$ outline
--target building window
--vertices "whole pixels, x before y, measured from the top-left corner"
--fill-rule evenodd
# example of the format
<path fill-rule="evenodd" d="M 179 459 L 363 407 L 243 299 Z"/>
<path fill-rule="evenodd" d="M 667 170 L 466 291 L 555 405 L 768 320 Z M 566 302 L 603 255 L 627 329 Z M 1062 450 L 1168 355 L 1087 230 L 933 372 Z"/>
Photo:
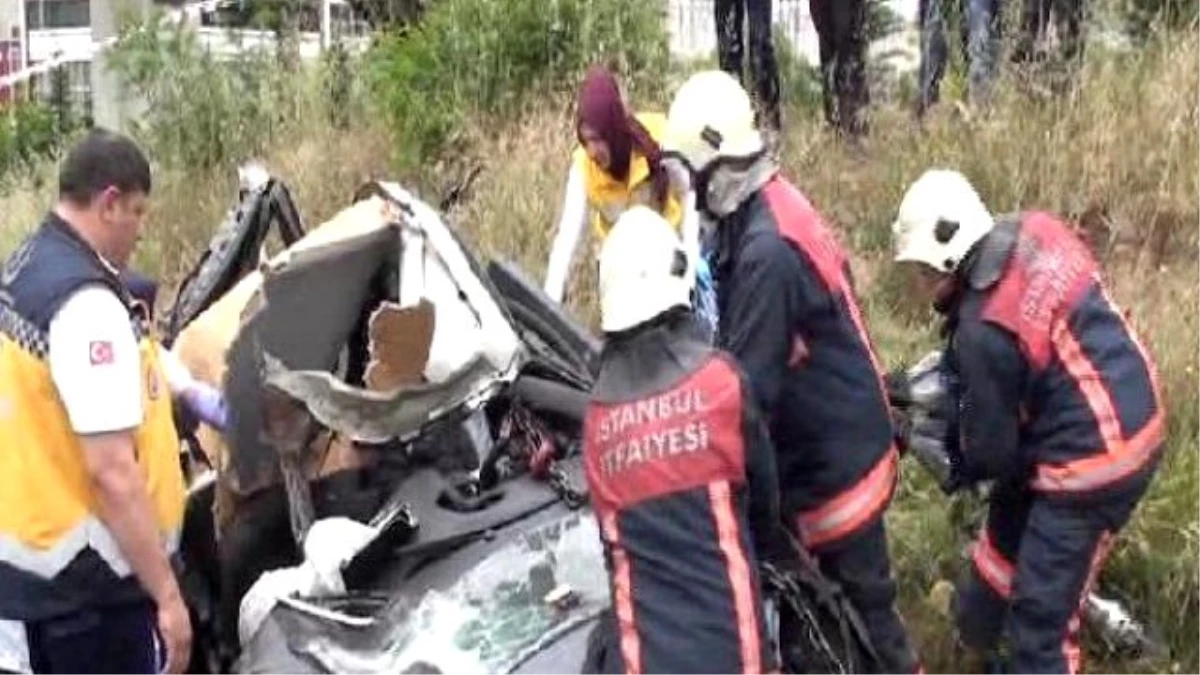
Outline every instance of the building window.
<path fill-rule="evenodd" d="M 92 112 L 91 63 L 86 61 L 66 62 L 47 72 L 40 73 L 34 76 L 33 83 L 38 100 L 45 104 L 54 106 L 64 105 L 76 121 L 83 122 L 85 126 L 90 126 Z"/>
<path fill-rule="evenodd" d="M 90 26 L 90 0 L 26 0 L 26 12 L 27 22 L 29 30 L 68 28 L 78 28 Z"/>

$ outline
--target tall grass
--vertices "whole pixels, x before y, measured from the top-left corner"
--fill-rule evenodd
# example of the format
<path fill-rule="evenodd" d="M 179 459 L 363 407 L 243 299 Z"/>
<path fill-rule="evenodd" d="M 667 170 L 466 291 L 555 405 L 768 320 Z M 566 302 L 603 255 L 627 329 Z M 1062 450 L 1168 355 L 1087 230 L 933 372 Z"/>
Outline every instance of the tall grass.
<path fill-rule="evenodd" d="M 851 248 L 871 330 L 889 367 L 908 362 L 935 343 L 926 310 L 914 305 L 887 260 L 888 227 L 905 186 L 929 165 L 954 166 L 969 174 L 995 212 L 1038 207 L 1063 213 L 1091 238 L 1120 300 L 1158 361 L 1170 409 L 1170 452 L 1151 491 L 1120 540 L 1100 584 L 1129 600 L 1134 613 L 1152 622 L 1172 647 L 1169 662 L 1138 664 L 1110 660 L 1093 646 L 1094 670 L 1190 671 L 1200 668 L 1196 637 L 1200 612 L 1200 514 L 1197 509 L 1200 402 L 1197 385 L 1200 285 L 1197 278 L 1198 164 L 1198 39 L 1193 35 L 1168 34 L 1135 54 L 1091 53 L 1080 94 L 1064 99 L 1043 98 L 1015 80 L 1002 83 L 992 110 L 963 119 L 947 104 L 920 128 L 903 109 L 877 110 L 866 148 L 848 152 L 822 127 L 809 95 L 795 96 L 787 120 L 783 167 L 839 230 Z M 207 142 L 170 134 L 165 119 L 141 134 L 157 164 L 151 229 L 136 263 L 171 285 L 195 256 L 221 217 L 235 188 L 232 162 L 255 152 L 293 189 L 306 220 L 319 222 L 346 205 L 352 191 L 365 179 L 385 175 L 415 182 L 430 201 L 453 169 L 426 154 L 397 158 L 393 145 L 415 132 L 403 119 L 447 114 L 459 148 L 480 163 L 483 169 L 467 201 L 450 216 L 483 253 L 514 259 L 540 279 L 552 237 L 573 140 L 569 101 L 562 92 L 572 90 L 574 65 L 497 108 L 482 107 L 475 98 L 492 84 L 448 81 L 471 92 L 426 111 L 424 93 L 405 99 L 396 91 L 375 100 L 383 111 L 356 97 L 347 129 L 332 125 L 316 72 L 271 81 L 276 95 L 313 103 L 291 107 L 283 119 L 232 104 L 205 126 L 207 135 L 259 125 L 228 145 L 210 168 L 181 161 L 189 145 Z M 952 649 L 952 627 L 933 588 L 941 581 L 958 577 L 964 535 L 953 525 L 965 504 L 947 501 L 916 468 L 908 467 L 888 518 L 895 570 L 901 584 L 901 606 L 929 670 L 969 668 Z M 0 197 L 0 252 L 6 252 L 52 201 L 54 166 L 44 164 L 23 188 Z M 570 309 L 589 323 L 595 320 L 594 265 L 580 263 L 567 295 Z M 662 106 L 674 83 L 630 88 L 634 107 Z M 403 78 L 396 59 L 410 48 L 386 41 L 375 76 Z M 239 74 L 215 74 L 213 87 L 233 87 Z M 453 73 L 466 66 L 434 60 L 425 65 Z M 175 124 L 186 123 L 189 108 L 179 107 Z M 440 46 L 450 37 L 422 38 Z M 444 57 L 441 48 L 418 52 Z"/>

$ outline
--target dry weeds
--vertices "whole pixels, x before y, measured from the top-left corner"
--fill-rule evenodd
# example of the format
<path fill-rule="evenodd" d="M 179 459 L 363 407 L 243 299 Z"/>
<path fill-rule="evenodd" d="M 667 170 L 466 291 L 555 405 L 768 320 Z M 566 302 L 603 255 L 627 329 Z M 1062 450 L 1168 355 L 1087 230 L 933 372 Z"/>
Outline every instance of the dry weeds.
<path fill-rule="evenodd" d="M 871 329 L 889 365 L 899 365 L 933 344 L 925 312 L 912 306 L 886 260 L 887 228 L 905 186 L 929 165 L 954 166 L 969 174 L 995 212 L 1038 207 L 1066 214 L 1086 233 L 1105 260 L 1119 301 L 1127 308 L 1157 359 L 1170 405 L 1171 452 L 1155 486 L 1122 539 L 1100 583 L 1128 597 L 1137 615 L 1151 619 L 1175 651 L 1171 663 L 1133 664 L 1102 660 L 1099 666 L 1114 670 L 1142 668 L 1196 672 L 1200 519 L 1197 509 L 1198 402 L 1197 381 L 1198 310 L 1197 247 L 1198 193 L 1198 41 L 1194 35 L 1147 56 L 1093 59 L 1082 94 L 1067 100 L 1037 100 L 1004 86 L 991 112 L 962 120 L 945 105 L 921 130 L 903 110 L 879 111 L 865 152 L 849 153 L 821 128 L 815 112 L 793 111 L 786 140 L 783 168 L 841 231 L 852 250 Z M 540 279 L 557 217 L 572 137 L 565 105 L 542 101 L 518 122 L 476 134 L 475 152 L 455 166 L 479 162 L 484 168 L 467 202 L 453 213 L 453 219 L 486 253 L 514 258 Z M 955 576 L 961 539 L 948 524 L 950 505 L 911 467 L 888 519 L 903 612 L 920 641 L 927 666 L 933 671 L 966 667 L 952 649 L 950 624 L 927 597 L 935 582 Z M 317 223 L 346 205 L 356 186 L 368 178 L 387 175 L 387 135 L 368 126 L 347 133 L 316 129 L 268 154 L 265 161 L 292 189 L 307 220 Z M 139 266 L 172 284 L 195 257 L 228 206 L 236 178 L 231 168 L 219 175 L 159 174 L 151 229 L 138 260 Z M 51 201 L 52 171 L 39 189 L 31 178 L 28 188 L 0 198 L 0 243 L 7 251 Z M 569 295 L 571 309 L 590 322 L 595 321 L 594 267 L 591 256 L 581 255 Z M 428 199 L 438 199 L 429 187 L 453 180 L 453 176 L 420 177 Z"/>

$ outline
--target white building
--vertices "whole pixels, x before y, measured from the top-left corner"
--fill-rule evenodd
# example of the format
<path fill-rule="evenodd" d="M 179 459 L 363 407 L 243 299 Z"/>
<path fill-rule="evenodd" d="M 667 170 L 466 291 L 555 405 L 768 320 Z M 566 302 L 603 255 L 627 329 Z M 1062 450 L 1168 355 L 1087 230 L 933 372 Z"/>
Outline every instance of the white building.
<path fill-rule="evenodd" d="M 117 30 L 117 9 L 120 5 L 142 13 L 157 5 L 163 5 L 175 18 L 195 27 L 202 45 L 218 54 L 232 54 L 241 50 L 269 45 L 274 37 L 270 32 L 250 30 L 230 30 L 221 25 L 223 17 L 217 0 L 184 3 L 158 0 L 0 0 L 0 6 L 16 5 L 13 10 L 24 9 L 24 15 L 16 17 L 24 68 L 9 69 L 17 72 L 7 75 L 0 71 L 0 99 L 9 86 L 22 81 L 32 81 L 38 93 L 44 97 L 49 91 L 49 73 L 53 70 L 66 71 L 70 96 L 82 111 L 89 112 L 97 125 L 120 129 L 125 115 L 120 106 L 121 98 L 115 78 L 103 68 L 104 49 L 115 37 Z M 329 26 L 341 33 L 362 33 L 362 24 L 348 20 L 350 13 L 345 0 L 326 0 L 329 7 Z M 312 58 L 320 53 L 323 34 L 314 30 L 303 32 L 300 37 L 301 58 Z M 6 16 L 0 13 L 0 25 Z"/>
<path fill-rule="evenodd" d="M 57 68 L 66 72 L 69 94 L 81 110 L 90 112 L 96 124 L 119 128 L 122 120 L 116 81 L 102 68 L 103 48 L 117 33 L 115 9 L 119 3 L 143 11 L 158 3 L 180 8 L 170 10 L 180 19 L 196 27 L 201 42 L 218 54 L 231 54 L 244 49 L 271 44 L 272 33 L 237 29 L 237 39 L 231 42 L 229 30 L 218 26 L 222 21 L 221 0 L 189 1 L 181 4 L 179 0 L 0 0 L 0 64 L 6 53 L 15 51 L 19 57 L 0 70 L 0 101 L 13 83 L 32 80 L 39 94 L 47 95 L 50 88 L 48 73 Z M 713 0 L 666 0 L 672 53 L 681 56 L 698 56 L 715 53 L 716 43 Z M 817 63 L 817 39 L 809 13 L 809 0 L 773 0 L 775 26 L 790 38 L 797 51 L 811 63 Z M 916 0 L 888 0 L 905 21 L 905 31 L 881 44 L 874 45 L 874 49 L 902 51 L 913 62 L 911 33 L 915 30 Z M 358 36 L 365 30 L 360 22 L 351 21 L 349 7 L 344 0 L 329 0 L 329 24 L 340 29 L 340 33 Z M 312 58 L 320 52 L 323 35 L 315 30 L 301 33 L 300 48 L 302 58 Z M 17 40 L 4 43 L 4 38 L 11 35 Z"/>
<path fill-rule="evenodd" d="M 21 23 L 20 9 L 22 0 L 0 0 L 0 77 L 12 72 L 20 70 L 24 67 L 22 50 L 20 49 Z M 0 92 L 0 103 L 5 100 L 2 90 Z"/>
<path fill-rule="evenodd" d="M 19 35 L 20 25 L 19 5 L 20 0 L 2 0 L 0 3 L 0 39 L 10 39 Z"/>

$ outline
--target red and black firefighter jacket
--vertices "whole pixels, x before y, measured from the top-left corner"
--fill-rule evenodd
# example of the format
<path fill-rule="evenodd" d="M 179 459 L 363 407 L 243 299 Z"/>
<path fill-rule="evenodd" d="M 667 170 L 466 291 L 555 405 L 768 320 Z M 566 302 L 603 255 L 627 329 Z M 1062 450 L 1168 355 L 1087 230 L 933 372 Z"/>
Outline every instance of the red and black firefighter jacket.
<path fill-rule="evenodd" d="M 770 441 L 752 403 L 747 386 L 732 359 L 704 343 L 693 317 L 687 312 L 662 316 L 659 323 L 607 341 L 585 419 L 584 452 L 588 483 L 605 550 L 616 622 L 619 659 L 609 659 L 602 669 L 630 673 L 752 673 L 776 669 L 764 626 L 758 563 L 780 544 L 778 496 Z"/>
<path fill-rule="evenodd" d="M 1041 212 L 999 218 L 994 230 L 977 245 L 963 265 L 959 290 L 941 310 L 947 314 L 948 363 L 958 380 L 961 469 L 964 482 L 992 479 L 1024 483 L 1039 493 L 1080 498 L 1099 497 L 1111 490 L 1121 491 L 1151 477 L 1164 444 L 1165 413 L 1154 363 L 1127 319 L 1110 296 L 1094 258 L 1081 240 L 1054 216 Z"/>
<path fill-rule="evenodd" d="M 736 357 L 753 387 L 756 400 L 766 416 L 776 450 L 783 513 L 807 545 L 815 548 L 845 539 L 881 515 L 892 497 L 897 475 L 897 454 L 881 371 L 854 292 L 847 257 L 813 206 L 799 190 L 778 174 L 718 226 L 715 275 L 720 319 L 719 345 Z"/>

